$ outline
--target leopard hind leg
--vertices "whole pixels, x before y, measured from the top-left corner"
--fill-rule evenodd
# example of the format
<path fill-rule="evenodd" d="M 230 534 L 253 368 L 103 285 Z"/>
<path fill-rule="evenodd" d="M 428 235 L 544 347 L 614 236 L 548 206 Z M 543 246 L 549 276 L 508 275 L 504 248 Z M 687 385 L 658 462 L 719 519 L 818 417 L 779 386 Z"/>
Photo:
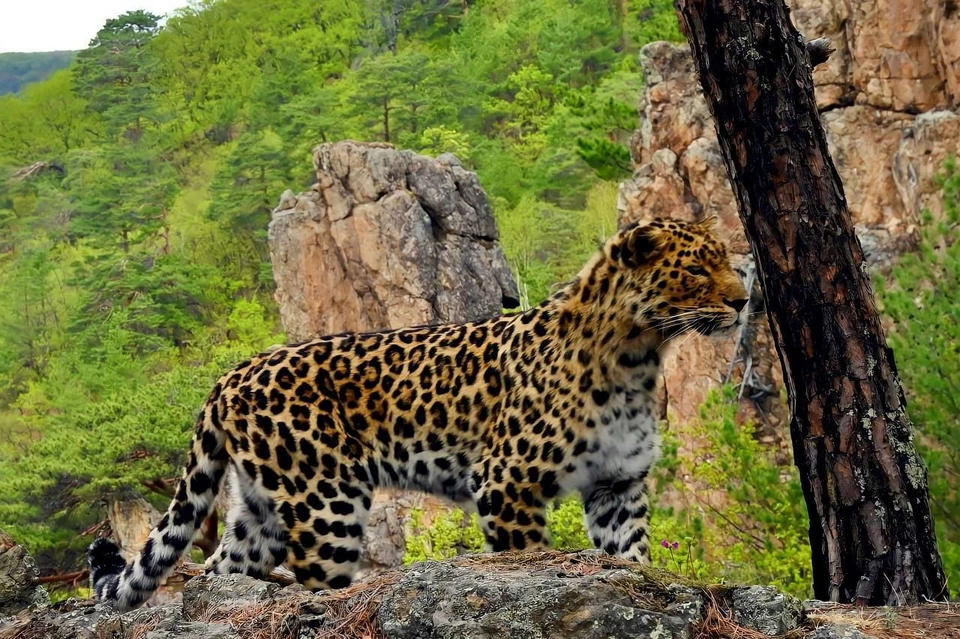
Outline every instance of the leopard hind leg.
<path fill-rule="evenodd" d="M 268 574 L 287 557 L 287 532 L 275 511 L 274 503 L 268 494 L 253 481 L 246 472 L 232 468 L 228 478 L 231 491 L 231 504 L 226 517 L 225 531 L 217 551 L 207 560 L 206 571 L 221 574 L 239 573 L 261 578 Z"/>

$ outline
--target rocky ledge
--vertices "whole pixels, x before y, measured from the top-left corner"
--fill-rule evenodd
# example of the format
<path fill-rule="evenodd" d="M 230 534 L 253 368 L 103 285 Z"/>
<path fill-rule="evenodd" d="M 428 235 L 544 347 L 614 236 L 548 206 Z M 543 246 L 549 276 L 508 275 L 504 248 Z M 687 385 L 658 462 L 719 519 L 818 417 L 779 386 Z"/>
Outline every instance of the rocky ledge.
<path fill-rule="evenodd" d="M 592 551 L 573 553 L 547 553 L 468 555 L 440 562 L 430 561 L 399 571 L 388 572 L 331 593 L 312 594 L 295 585 L 286 587 L 239 575 L 195 577 L 187 582 L 180 602 L 120 614 L 89 601 L 68 600 L 52 606 L 37 602 L 14 617 L 0 618 L 0 639 L 36 639 L 309 638 L 426 639 L 657 638 L 730 637 L 757 639 L 767 636 L 811 637 L 816 639 L 911 636 L 954 636 L 959 613 L 955 607 L 935 606 L 868 613 L 841 606 L 799 601 L 770 587 L 701 586 L 665 572 L 648 569 Z"/>

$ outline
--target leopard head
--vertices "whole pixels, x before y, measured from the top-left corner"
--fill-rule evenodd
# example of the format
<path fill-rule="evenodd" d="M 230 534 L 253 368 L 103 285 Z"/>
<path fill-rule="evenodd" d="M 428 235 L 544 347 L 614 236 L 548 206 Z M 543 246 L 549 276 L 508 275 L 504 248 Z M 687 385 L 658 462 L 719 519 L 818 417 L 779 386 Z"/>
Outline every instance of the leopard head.
<path fill-rule="evenodd" d="M 693 330 L 705 335 L 720 335 L 732 333 L 746 321 L 746 309 L 749 296 L 730 263 L 724 245 L 714 235 L 714 220 L 696 223 L 657 219 L 647 223 L 627 226 L 609 239 L 604 248 L 604 255 L 617 279 L 615 301 L 619 313 L 629 315 L 635 325 L 657 328 L 666 339 Z"/>

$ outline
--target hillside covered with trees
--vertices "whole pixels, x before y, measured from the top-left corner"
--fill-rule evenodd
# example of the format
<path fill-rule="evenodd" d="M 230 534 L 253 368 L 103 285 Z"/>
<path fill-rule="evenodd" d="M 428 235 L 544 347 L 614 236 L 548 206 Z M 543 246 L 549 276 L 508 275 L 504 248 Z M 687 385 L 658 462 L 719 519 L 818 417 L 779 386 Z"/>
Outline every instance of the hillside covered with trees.
<path fill-rule="evenodd" d="M 177 476 L 195 413 L 217 375 L 238 361 L 282 340 L 265 234 L 270 215 L 284 189 L 303 190 L 314 180 L 309 151 L 319 142 L 346 139 L 385 141 L 426 154 L 453 153 L 478 175 L 494 206 L 503 244 L 526 304 L 536 303 L 575 271 L 601 238 L 616 229 L 617 182 L 632 170 L 627 143 L 636 126 L 636 101 L 643 79 L 636 59 L 640 47 L 655 40 L 681 41 L 671 0 L 327 0 L 210 0 L 182 10 L 161 25 L 157 16 L 137 11 L 113 18 L 68 66 L 0 101 L 0 333 L 0 527 L 28 546 L 45 572 L 69 572 L 81 566 L 90 527 L 104 519 L 103 500 L 111 494 L 137 492 L 162 508 L 170 488 L 157 479 Z M 659 563 L 691 577 L 764 580 L 804 596 L 809 568 L 805 512 L 795 471 L 783 466 L 736 421 L 735 393 L 727 389 L 710 397 L 694 429 L 710 447 L 696 479 L 725 485 L 737 502 L 726 512 L 702 516 L 663 510 L 653 521 Z M 960 574 L 956 478 L 960 472 L 956 403 L 957 262 L 954 225 L 929 228 L 923 247 L 937 262 L 906 261 L 884 289 L 887 313 L 903 327 L 894 344 L 916 414 L 932 469 L 931 486 L 948 574 Z M 551 515 L 556 539 L 569 548 L 585 544 L 576 504 L 564 503 Z M 670 457 L 682 443 L 668 430 L 658 489 L 682 489 L 686 478 Z M 463 545 L 459 520 L 437 528 L 432 553 Z M 944 180 L 954 222 L 960 182 L 950 176 Z M 414 539 L 412 557 L 431 556 Z M 917 310 L 911 301 L 928 294 L 931 302 Z M 704 545 L 724 548 L 721 554 L 704 554 Z M 933 329 L 947 321 L 952 332 Z"/>
<path fill-rule="evenodd" d="M 16 52 L 0 53 L 0 95 L 16 93 L 23 87 L 31 83 L 42 81 L 55 72 L 68 66 L 77 54 L 73 51 L 53 51 L 49 52 L 24 53 Z"/>

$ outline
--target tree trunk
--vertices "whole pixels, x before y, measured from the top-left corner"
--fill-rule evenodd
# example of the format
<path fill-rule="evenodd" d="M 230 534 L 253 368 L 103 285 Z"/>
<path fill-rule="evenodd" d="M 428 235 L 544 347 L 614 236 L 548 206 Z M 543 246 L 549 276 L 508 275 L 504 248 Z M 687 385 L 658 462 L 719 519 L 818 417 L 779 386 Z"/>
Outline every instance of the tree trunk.
<path fill-rule="evenodd" d="M 930 509 L 925 468 L 912 443 L 912 429 L 891 349 L 887 348 L 861 250 L 816 109 L 810 59 L 803 40 L 790 21 L 783 0 L 677 0 L 678 10 L 717 129 L 724 160 L 739 204 L 739 213 L 754 254 L 790 400 L 792 442 L 809 513 L 815 597 L 864 604 L 899 604 L 946 597 L 947 592 Z"/>
<path fill-rule="evenodd" d="M 383 118 L 384 142 L 391 143 L 390 136 L 389 113 L 389 98 L 385 97 L 383 99 Z"/>

